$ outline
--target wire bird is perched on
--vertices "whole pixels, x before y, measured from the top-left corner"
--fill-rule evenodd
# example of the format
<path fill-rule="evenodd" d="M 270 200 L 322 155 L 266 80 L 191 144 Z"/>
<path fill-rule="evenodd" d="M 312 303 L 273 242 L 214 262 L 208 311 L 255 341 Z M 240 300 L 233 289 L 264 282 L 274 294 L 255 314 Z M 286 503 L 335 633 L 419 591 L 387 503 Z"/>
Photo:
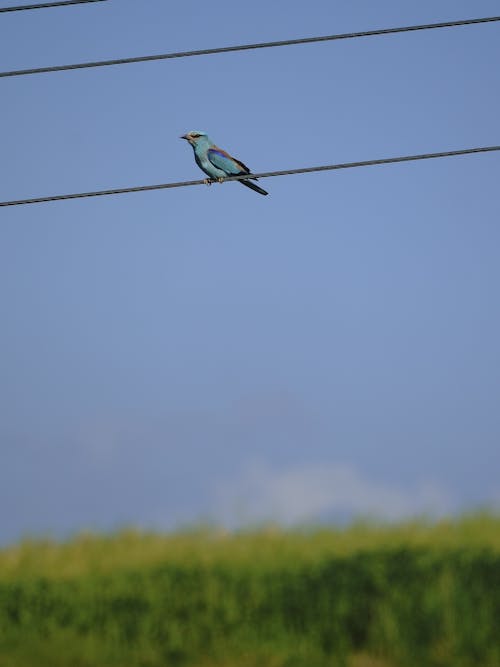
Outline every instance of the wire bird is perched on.
<path fill-rule="evenodd" d="M 206 181 L 207 185 L 215 181 L 222 182 L 225 177 L 248 174 L 249 178 L 253 178 L 249 169 L 246 165 L 215 145 L 205 132 L 201 132 L 192 130 L 179 138 L 187 140 L 193 148 L 196 164 L 210 177 Z M 268 192 L 249 180 L 239 180 L 238 182 L 262 195 L 268 195 Z"/>

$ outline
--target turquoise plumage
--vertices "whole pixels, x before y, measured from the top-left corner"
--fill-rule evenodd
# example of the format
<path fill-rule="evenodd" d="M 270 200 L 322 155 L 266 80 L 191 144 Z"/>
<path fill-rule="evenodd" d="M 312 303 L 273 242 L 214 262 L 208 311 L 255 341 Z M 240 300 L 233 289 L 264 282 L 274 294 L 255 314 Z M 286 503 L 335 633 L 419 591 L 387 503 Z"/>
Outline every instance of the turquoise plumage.
<path fill-rule="evenodd" d="M 251 174 L 250 169 L 243 163 L 230 155 L 225 151 L 217 147 L 211 140 L 206 133 L 192 130 L 180 138 L 187 140 L 193 149 L 196 163 L 210 178 L 205 180 L 207 184 L 217 181 L 221 182 L 226 177 L 247 174 L 249 178 L 256 180 Z M 261 188 L 250 180 L 245 180 L 237 181 L 247 187 L 263 195 L 267 195 L 269 193 Z"/>

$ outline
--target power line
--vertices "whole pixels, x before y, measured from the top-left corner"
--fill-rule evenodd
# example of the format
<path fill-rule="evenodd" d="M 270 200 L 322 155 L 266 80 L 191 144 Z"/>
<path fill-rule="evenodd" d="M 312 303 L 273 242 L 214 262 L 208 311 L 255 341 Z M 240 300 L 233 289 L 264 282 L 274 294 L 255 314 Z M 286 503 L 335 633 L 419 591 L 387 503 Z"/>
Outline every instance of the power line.
<path fill-rule="evenodd" d="M 478 147 L 474 148 L 451 151 L 387 158 L 303 168 L 252 174 L 252 178 L 262 178 L 318 172 L 388 164 L 457 156 L 500 151 L 500 146 Z M 27 199 L 0 202 L 0 207 L 15 206 L 29 204 L 42 203 L 55 201 L 139 192 L 199 185 L 205 184 L 206 180 L 195 180 L 152 185 L 140 186 L 70 194 L 40 197 Z M 224 179 L 224 181 L 244 180 L 248 176 L 232 176 Z"/>
<path fill-rule="evenodd" d="M 489 23 L 500 21 L 500 16 L 482 18 L 390 28 L 358 32 L 345 33 L 323 36 L 250 44 L 223 47 L 161 54 L 73 64 L 0 72 L 0 77 L 8 77 L 99 67 L 189 57 L 275 47 L 332 41 L 409 32 L 433 29 Z"/>
<path fill-rule="evenodd" d="M 58 7 L 63 6 L 83 4 L 97 2 L 102 2 L 107 0 L 61 0 L 61 1 L 45 3 L 41 3 L 26 5 L 22 5 L 12 6 L 0 8 L 0 13 L 26 10 L 30 10 L 46 8 Z"/>

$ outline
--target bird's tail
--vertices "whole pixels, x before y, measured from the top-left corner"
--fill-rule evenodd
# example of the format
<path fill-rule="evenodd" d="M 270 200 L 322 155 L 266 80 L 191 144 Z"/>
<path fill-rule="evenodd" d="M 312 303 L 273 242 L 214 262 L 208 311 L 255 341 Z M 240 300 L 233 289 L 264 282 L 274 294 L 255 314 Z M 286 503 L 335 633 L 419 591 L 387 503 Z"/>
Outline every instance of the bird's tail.
<path fill-rule="evenodd" d="M 269 193 L 254 183 L 250 181 L 245 179 L 246 180 L 239 180 L 239 183 L 257 192 L 262 195 L 268 195 Z"/>

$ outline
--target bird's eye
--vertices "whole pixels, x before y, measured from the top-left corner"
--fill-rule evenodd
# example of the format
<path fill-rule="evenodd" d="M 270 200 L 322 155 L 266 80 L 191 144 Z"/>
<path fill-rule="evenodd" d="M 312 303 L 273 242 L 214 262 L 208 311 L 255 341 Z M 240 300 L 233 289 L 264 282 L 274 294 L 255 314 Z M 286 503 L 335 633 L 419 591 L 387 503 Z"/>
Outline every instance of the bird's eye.
<path fill-rule="evenodd" d="M 196 133 L 192 133 L 191 136 L 193 138 L 197 138 L 201 136 L 201 135 Z"/>

